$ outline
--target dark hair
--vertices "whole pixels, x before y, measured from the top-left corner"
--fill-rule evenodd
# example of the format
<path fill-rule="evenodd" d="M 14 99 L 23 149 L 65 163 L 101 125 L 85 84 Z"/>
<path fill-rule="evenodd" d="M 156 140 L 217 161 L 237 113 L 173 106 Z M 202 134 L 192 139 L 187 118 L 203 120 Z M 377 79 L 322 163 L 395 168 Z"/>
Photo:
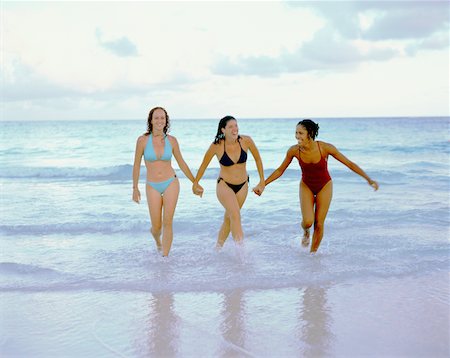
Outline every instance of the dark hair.
<path fill-rule="evenodd" d="M 221 140 L 225 138 L 224 134 L 222 133 L 221 129 L 226 127 L 227 123 L 231 120 L 237 120 L 232 116 L 229 115 L 224 117 L 219 121 L 218 128 L 214 141 L 214 144 L 218 144 L 220 141 Z"/>
<path fill-rule="evenodd" d="M 314 140 L 317 136 L 319 131 L 319 125 L 313 121 L 309 119 L 305 119 L 300 121 L 299 121 L 297 125 L 301 125 L 306 129 L 308 134 L 310 138 Z"/>
<path fill-rule="evenodd" d="M 152 118 L 154 112 L 159 109 L 163 111 L 165 113 L 166 119 L 166 124 L 164 128 L 163 129 L 164 134 L 167 134 L 168 130 L 169 130 L 170 126 L 169 116 L 166 110 L 162 107 L 155 107 L 151 109 L 148 116 L 147 125 L 147 131 L 144 135 L 148 135 L 152 133 L 153 127 L 151 122 Z"/>

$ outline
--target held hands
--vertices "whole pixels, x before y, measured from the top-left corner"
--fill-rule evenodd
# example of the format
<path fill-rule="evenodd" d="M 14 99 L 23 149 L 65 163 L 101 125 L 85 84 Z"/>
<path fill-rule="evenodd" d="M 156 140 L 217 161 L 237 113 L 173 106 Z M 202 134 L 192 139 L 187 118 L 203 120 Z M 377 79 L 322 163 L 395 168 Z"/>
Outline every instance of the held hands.
<path fill-rule="evenodd" d="M 201 186 L 196 182 L 194 182 L 192 186 L 192 190 L 193 194 L 197 195 L 201 197 L 202 197 L 204 190 L 202 186 Z"/>
<path fill-rule="evenodd" d="M 132 200 L 139 204 L 141 199 L 141 195 L 139 189 L 137 188 L 133 188 Z"/>
<path fill-rule="evenodd" d="M 377 182 L 370 179 L 368 181 L 369 185 L 373 187 L 375 192 L 376 191 L 377 191 L 379 187 L 378 183 Z"/>
<path fill-rule="evenodd" d="M 263 192 L 265 188 L 265 184 L 264 181 L 261 181 L 258 185 L 253 188 L 253 192 L 260 197 Z"/>

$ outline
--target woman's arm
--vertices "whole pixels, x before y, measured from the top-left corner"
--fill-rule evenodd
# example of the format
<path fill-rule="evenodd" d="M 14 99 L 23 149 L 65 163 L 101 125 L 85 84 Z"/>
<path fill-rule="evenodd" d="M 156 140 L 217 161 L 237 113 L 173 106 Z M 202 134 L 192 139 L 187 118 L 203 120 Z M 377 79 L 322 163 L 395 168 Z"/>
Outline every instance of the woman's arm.
<path fill-rule="evenodd" d="M 264 173 L 262 161 L 259 151 L 256 146 L 252 138 L 247 136 L 245 138 L 248 145 L 248 148 L 252 154 L 253 158 L 254 157 L 257 169 L 260 179 L 258 185 L 253 188 L 253 190 L 257 195 L 261 195 L 264 190 L 265 186 L 264 177 Z"/>
<path fill-rule="evenodd" d="M 296 146 L 292 146 L 294 147 L 289 148 L 283 161 L 279 167 L 269 175 L 269 176 L 265 181 L 265 185 L 267 185 L 272 182 L 279 178 L 285 171 L 290 164 L 294 156 Z"/>
<path fill-rule="evenodd" d="M 169 139 L 171 143 L 173 150 L 173 154 L 179 166 L 179 167 L 188 179 L 192 182 L 194 181 L 194 177 L 191 171 L 186 163 L 183 158 L 181 152 L 178 142 L 176 138 L 170 135 Z"/>
<path fill-rule="evenodd" d="M 368 184 L 374 188 L 374 190 L 378 190 L 379 186 L 377 182 L 373 180 L 355 163 L 350 160 L 339 151 L 333 144 L 321 142 L 325 148 L 328 154 L 329 154 L 346 166 L 351 170 L 367 180 Z"/>
<path fill-rule="evenodd" d="M 207 167 L 215 154 L 215 148 L 214 144 L 211 144 L 205 154 L 202 162 L 199 168 L 196 176 L 194 180 L 194 184 L 199 182 L 203 175 Z"/>
<path fill-rule="evenodd" d="M 203 175 L 206 169 L 213 157 L 216 153 L 216 149 L 214 144 L 211 144 L 205 154 L 202 162 L 199 168 L 196 176 L 193 182 L 193 184 L 192 189 L 194 194 L 202 196 L 203 192 L 203 188 L 199 185 L 199 182 Z"/>
<path fill-rule="evenodd" d="M 139 190 L 138 187 L 139 178 L 140 174 L 140 170 L 142 158 L 145 148 L 145 136 L 140 136 L 137 141 L 136 145 L 134 162 L 133 169 L 132 177 L 133 181 L 133 189 L 132 200 L 136 202 L 137 203 L 139 203 L 141 199 L 141 195 Z"/>

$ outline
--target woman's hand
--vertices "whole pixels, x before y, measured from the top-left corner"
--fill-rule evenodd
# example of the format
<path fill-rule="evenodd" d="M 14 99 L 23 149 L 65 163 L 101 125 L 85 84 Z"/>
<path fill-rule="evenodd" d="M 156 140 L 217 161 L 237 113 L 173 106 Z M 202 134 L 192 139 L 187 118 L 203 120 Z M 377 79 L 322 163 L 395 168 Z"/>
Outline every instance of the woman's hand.
<path fill-rule="evenodd" d="M 265 188 L 265 183 L 264 181 L 260 181 L 258 185 L 253 188 L 253 192 L 260 197 L 263 192 Z"/>
<path fill-rule="evenodd" d="M 192 186 L 192 190 L 194 194 L 199 196 L 202 197 L 204 190 L 202 186 L 201 186 L 196 182 L 194 182 Z"/>
<path fill-rule="evenodd" d="M 377 182 L 370 179 L 368 181 L 369 185 L 373 187 L 375 191 L 377 191 L 379 187 L 378 183 Z"/>
<path fill-rule="evenodd" d="M 141 196 L 140 192 L 138 188 L 133 188 L 132 200 L 139 204 L 140 200 L 141 200 Z"/>

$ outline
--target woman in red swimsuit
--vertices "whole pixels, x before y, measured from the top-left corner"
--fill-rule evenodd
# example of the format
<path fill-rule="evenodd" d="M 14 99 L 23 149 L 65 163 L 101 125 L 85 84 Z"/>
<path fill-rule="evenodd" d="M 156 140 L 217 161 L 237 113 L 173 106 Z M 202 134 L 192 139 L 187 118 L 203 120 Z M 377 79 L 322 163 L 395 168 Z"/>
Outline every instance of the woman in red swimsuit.
<path fill-rule="evenodd" d="M 332 181 L 327 168 L 327 160 L 330 155 L 364 178 L 374 190 L 378 190 L 378 183 L 372 180 L 358 165 L 351 161 L 336 149 L 332 144 L 314 140 L 318 134 L 319 126 L 314 122 L 308 119 L 299 122 L 296 127 L 296 137 L 298 144 L 291 146 L 288 150 L 285 159 L 281 164 L 265 181 L 265 185 L 267 185 L 281 176 L 289 165 L 294 157 L 298 159 L 302 172 L 302 179 L 300 183 L 300 200 L 302 216 L 302 220 L 301 225 L 303 229 L 304 233 L 302 241 L 302 246 L 309 246 L 310 240 L 310 228 L 314 223 L 314 230 L 310 252 L 315 253 L 318 249 L 323 237 L 325 219 L 331 202 L 332 194 Z"/>

